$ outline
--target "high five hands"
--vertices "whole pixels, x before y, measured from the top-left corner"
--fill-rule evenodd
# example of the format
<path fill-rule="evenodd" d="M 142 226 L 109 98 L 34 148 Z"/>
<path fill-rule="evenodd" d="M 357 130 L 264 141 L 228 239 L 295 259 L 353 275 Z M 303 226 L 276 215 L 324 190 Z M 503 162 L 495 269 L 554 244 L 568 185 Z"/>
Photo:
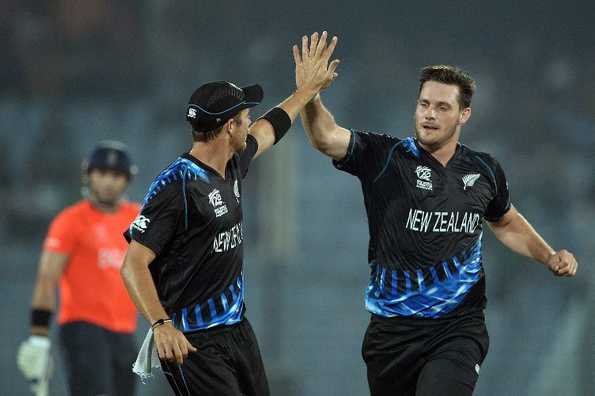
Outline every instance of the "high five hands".
<path fill-rule="evenodd" d="M 335 35 L 327 45 L 327 38 L 328 34 L 325 30 L 319 38 L 318 32 L 313 33 L 309 40 L 308 36 L 303 36 L 301 52 L 297 44 L 293 46 L 293 53 L 295 64 L 295 70 L 296 86 L 299 89 L 307 85 L 311 86 L 318 92 L 329 87 L 338 75 L 336 70 L 340 62 L 337 58 L 329 63 L 329 62 L 337 43 L 338 39 Z"/>

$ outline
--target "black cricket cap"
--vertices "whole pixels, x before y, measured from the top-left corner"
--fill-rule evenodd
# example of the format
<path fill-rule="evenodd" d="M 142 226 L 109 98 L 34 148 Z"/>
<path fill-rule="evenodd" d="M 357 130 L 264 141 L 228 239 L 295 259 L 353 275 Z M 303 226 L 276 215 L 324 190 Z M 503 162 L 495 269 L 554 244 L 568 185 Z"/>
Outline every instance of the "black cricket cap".
<path fill-rule="evenodd" d="M 186 120 L 191 124 L 193 129 L 198 132 L 206 132 L 216 129 L 224 124 L 228 120 L 236 115 L 244 109 L 253 107 L 259 104 L 263 98 L 263 90 L 260 85 L 252 85 L 241 88 L 232 83 L 225 81 L 208 82 L 195 90 L 190 99 L 187 107 L 186 116 Z"/>
<path fill-rule="evenodd" d="M 137 168 L 132 162 L 129 154 L 126 145 L 118 141 L 102 141 L 95 147 L 89 157 L 83 163 L 83 169 L 87 174 L 94 169 L 105 170 L 110 170 L 120 172 L 126 175 L 129 179 L 137 173 Z"/>

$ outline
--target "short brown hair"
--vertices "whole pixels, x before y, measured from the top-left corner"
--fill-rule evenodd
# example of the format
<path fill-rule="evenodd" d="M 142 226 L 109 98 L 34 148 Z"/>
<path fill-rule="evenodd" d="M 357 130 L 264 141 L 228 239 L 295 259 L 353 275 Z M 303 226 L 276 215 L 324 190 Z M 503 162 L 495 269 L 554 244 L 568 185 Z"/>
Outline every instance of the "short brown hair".
<path fill-rule="evenodd" d="M 430 81 L 434 81 L 459 87 L 459 93 L 458 102 L 462 109 L 465 108 L 470 107 L 472 97 L 475 91 L 476 85 L 474 79 L 466 72 L 455 66 L 447 65 L 431 65 L 425 67 L 421 70 L 419 92 L 420 93 L 425 82 Z"/>
<path fill-rule="evenodd" d="M 193 129 L 192 132 L 193 142 L 207 142 L 214 139 L 221 131 L 225 126 L 227 120 L 225 124 L 215 129 L 208 131 L 197 131 Z M 241 119 L 241 113 L 237 113 L 233 118 L 234 122 L 239 123 Z"/>

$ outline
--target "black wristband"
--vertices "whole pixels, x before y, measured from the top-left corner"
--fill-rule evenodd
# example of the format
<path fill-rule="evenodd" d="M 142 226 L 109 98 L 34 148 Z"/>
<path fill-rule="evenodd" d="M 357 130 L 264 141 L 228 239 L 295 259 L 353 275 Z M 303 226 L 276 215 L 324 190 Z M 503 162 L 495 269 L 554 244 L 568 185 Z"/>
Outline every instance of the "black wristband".
<path fill-rule="evenodd" d="M 284 136 L 291 126 L 292 122 L 288 114 L 282 109 L 278 107 L 275 107 L 262 116 L 261 119 L 265 119 L 269 121 L 273 127 L 275 135 L 274 145 Z"/>
<path fill-rule="evenodd" d="M 52 315 L 52 311 L 44 309 L 31 309 L 31 326 L 42 327 L 49 327 L 50 322 Z"/>
<path fill-rule="evenodd" d="M 160 319 L 154 322 L 151 326 L 151 330 L 153 330 L 157 327 L 158 327 L 167 323 L 171 323 L 173 322 L 172 319 L 166 318 L 168 319 Z"/>

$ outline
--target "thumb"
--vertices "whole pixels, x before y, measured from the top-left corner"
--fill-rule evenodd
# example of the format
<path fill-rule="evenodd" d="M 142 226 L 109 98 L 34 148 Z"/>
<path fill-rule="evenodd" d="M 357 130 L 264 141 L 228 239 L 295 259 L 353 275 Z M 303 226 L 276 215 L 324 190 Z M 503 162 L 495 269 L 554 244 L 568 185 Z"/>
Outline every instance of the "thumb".
<path fill-rule="evenodd" d="M 338 59 L 336 59 L 332 61 L 328 67 L 328 72 L 332 74 L 336 74 L 334 73 L 340 63 L 340 60 Z"/>
<path fill-rule="evenodd" d="M 186 339 L 186 341 L 188 348 L 189 351 L 196 352 L 197 350 L 198 349 L 194 346 Z"/>

